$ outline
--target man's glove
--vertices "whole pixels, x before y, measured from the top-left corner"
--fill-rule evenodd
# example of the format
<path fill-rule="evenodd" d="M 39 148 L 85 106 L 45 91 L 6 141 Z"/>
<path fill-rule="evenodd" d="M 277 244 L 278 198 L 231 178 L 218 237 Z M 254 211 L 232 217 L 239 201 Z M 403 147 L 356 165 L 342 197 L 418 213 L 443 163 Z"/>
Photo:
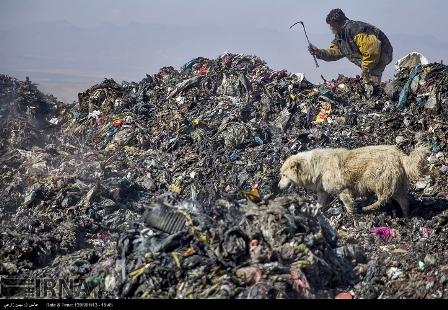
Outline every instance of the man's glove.
<path fill-rule="evenodd" d="M 309 51 L 311 55 L 315 55 L 320 58 L 321 54 L 320 50 L 315 46 L 311 44 L 310 43 L 308 47 L 308 51 Z"/>

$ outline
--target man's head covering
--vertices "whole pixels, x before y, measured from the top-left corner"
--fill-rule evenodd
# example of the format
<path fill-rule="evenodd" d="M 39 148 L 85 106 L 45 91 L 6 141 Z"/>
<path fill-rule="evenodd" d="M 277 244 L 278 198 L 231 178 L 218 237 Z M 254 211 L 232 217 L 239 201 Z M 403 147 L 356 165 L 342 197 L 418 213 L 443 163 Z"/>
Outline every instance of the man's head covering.
<path fill-rule="evenodd" d="M 326 23 L 329 24 L 332 22 L 336 22 L 340 23 L 348 19 L 345 15 L 343 11 L 341 9 L 337 8 L 330 11 L 326 18 Z"/>

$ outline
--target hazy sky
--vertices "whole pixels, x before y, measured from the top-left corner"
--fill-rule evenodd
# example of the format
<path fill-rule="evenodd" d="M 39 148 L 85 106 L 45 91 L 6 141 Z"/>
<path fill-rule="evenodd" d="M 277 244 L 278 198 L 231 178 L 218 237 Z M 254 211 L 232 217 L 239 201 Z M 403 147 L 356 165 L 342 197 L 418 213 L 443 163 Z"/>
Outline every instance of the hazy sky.
<path fill-rule="evenodd" d="M 105 22 L 121 25 L 132 23 L 150 24 L 157 23 L 173 26 L 198 27 L 225 26 L 239 27 L 243 32 L 247 26 L 280 31 L 297 32 L 291 36 L 291 40 L 307 40 L 300 25 L 291 31 L 288 29 L 295 21 L 303 21 L 310 41 L 314 43 L 317 36 L 328 35 L 328 39 L 321 42 L 319 48 L 327 48 L 333 36 L 325 19 L 330 10 L 338 7 L 342 9 L 348 18 L 373 23 L 388 35 L 395 34 L 430 35 L 443 42 L 448 44 L 448 0 L 367 0 L 347 0 L 341 1 L 327 0 L 166 0 L 0 0 L 0 30 L 5 30 L 19 25 L 36 22 L 65 20 L 78 27 L 89 28 Z M 336 66 L 324 65 L 319 70 L 327 70 Z M 297 70 L 292 64 L 288 71 L 301 70 L 296 64 Z M 352 74 L 355 66 L 347 62 Z M 244 53 L 244 51 L 234 51 L 229 45 L 229 52 Z M 312 62 L 312 57 L 308 54 L 306 59 Z M 441 59 L 427 59 L 432 63 Z M 320 72 L 315 71 L 315 77 L 320 76 Z M 207 38 L 198 38 L 199 43 Z M 394 61 L 401 55 L 394 55 Z M 167 62 L 165 66 L 176 65 Z M 210 58 L 215 58 L 219 55 L 211 55 Z M 390 78 L 392 68 L 388 74 Z M 280 70 L 284 68 L 271 68 Z"/>
<path fill-rule="evenodd" d="M 156 22 L 169 25 L 196 26 L 211 24 L 222 25 L 232 25 L 242 27 L 246 25 L 279 30 L 287 30 L 293 21 L 303 21 L 307 28 L 307 32 L 326 33 L 330 35 L 329 28 L 325 21 L 325 17 L 331 9 L 338 7 L 342 9 L 350 19 L 366 21 L 376 25 L 387 33 L 412 33 L 420 35 L 432 34 L 443 41 L 448 42 L 447 26 L 448 0 L 367 0 L 346 0 L 342 1 L 326 0 L 187 0 L 52 0 L 0 0 L 0 29 L 37 21 L 45 21 L 66 20 L 76 26 L 88 28 L 103 22 L 108 22 L 123 25 L 131 22 L 144 23 L 152 23 Z"/>

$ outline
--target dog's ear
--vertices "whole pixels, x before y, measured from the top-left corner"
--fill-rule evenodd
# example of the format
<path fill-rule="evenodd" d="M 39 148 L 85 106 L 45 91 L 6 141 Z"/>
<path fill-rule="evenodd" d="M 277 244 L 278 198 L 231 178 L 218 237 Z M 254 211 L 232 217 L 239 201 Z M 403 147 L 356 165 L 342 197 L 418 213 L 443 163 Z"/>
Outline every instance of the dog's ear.
<path fill-rule="evenodd" d="M 304 162 L 303 159 L 299 158 L 293 158 L 290 163 L 290 167 L 291 171 L 297 175 L 302 171 L 302 167 Z"/>

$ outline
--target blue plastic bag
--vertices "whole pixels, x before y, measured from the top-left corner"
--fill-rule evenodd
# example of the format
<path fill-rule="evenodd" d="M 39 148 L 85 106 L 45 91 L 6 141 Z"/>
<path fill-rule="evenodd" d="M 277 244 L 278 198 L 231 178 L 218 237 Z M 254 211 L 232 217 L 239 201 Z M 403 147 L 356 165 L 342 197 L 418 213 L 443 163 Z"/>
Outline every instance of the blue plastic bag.
<path fill-rule="evenodd" d="M 397 107 L 399 109 L 404 109 L 406 105 L 409 92 L 409 88 L 411 83 L 414 78 L 418 73 L 420 69 L 421 65 L 422 64 L 418 64 L 413 70 L 410 75 L 408 80 L 401 91 L 398 104 Z"/>

